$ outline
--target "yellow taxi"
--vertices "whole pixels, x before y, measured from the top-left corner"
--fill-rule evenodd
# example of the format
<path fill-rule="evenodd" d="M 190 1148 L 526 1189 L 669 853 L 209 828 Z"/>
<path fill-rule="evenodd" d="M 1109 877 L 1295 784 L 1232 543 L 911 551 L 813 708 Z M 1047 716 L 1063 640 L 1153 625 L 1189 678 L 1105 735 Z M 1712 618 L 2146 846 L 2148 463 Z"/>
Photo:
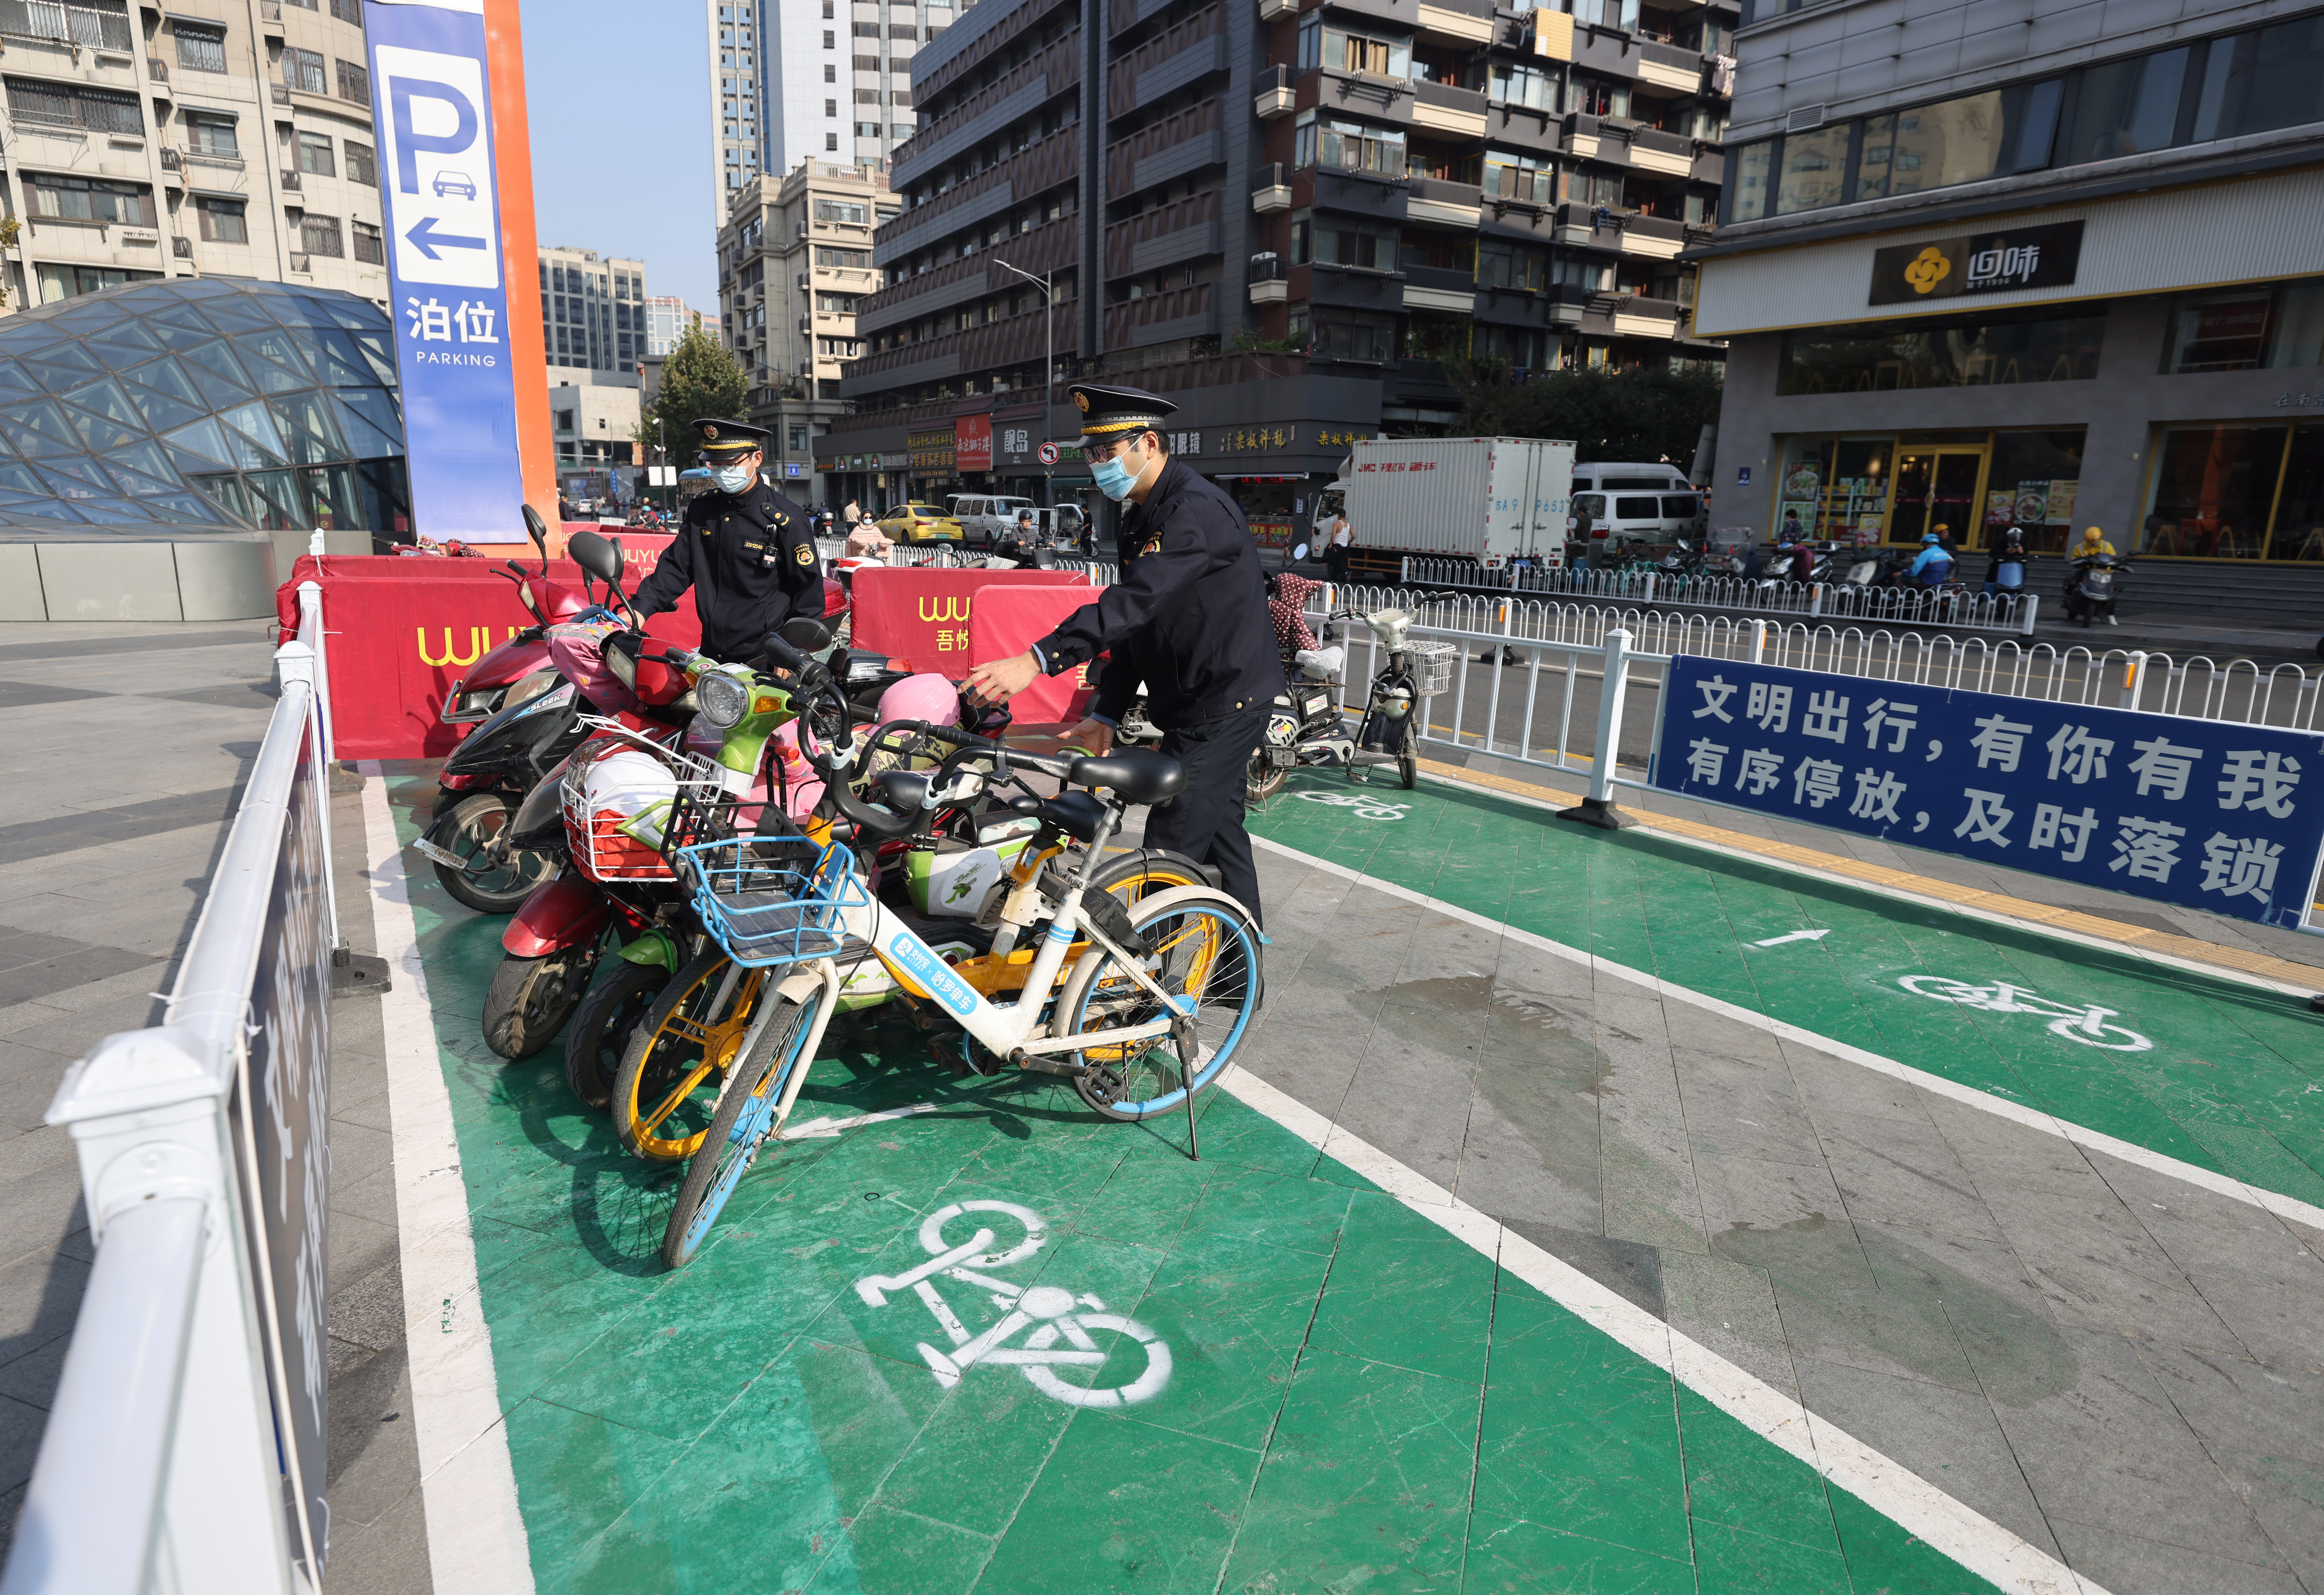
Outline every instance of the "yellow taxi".
<path fill-rule="evenodd" d="M 928 503 L 914 501 L 890 510 L 876 522 L 883 533 L 899 544 L 920 544 L 935 542 L 961 543 L 964 532 L 958 521 Z"/>

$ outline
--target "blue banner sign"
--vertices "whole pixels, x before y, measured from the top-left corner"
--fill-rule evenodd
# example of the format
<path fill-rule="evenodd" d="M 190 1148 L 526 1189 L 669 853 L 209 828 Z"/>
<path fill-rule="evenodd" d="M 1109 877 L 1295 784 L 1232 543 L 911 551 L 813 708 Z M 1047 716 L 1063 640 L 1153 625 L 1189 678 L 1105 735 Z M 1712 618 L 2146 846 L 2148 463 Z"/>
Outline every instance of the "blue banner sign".
<path fill-rule="evenodd" d="M 1650 783 L 1662 790 L 2168 902 L 2290 927 L 2300 925 L 2324 840 L 2324 735 L 1679 656 L 1671 662 Z"/>
<path fill-rule="evenodd" d="M 522 488 L 512 369 L 507 344 L 506 292 L 482 1 L 367 0 L 364 10 L 372 84 L 414 527 L 432 538 L 521 539 Z"/>

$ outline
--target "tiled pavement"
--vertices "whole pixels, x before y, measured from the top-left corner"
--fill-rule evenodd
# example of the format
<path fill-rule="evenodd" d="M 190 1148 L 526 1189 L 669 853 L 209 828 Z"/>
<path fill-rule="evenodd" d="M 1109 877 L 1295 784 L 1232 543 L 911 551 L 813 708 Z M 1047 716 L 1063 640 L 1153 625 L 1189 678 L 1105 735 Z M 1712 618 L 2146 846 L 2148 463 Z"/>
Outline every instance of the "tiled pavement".
<path fill-rule="evenodd" d="M 688 1589 L 718 1578 L 770 1589 L 1979 1589 L 1982 1583 L 1483 1256 L 1231 1097 L 1209 1101 L 1202 1165 L 1176 1155 L 1170 1129 L 1093 1124 L 1063 1093 L 1016 1080 L 955 1087 L 894 1027 L 837 1032 L 798 1117 L 932 1099 L 935 1113 L 784 1151 L 746 1183 L 705 1257 L 674 1277 L 650 1260 L 667 1191 L 565 1098 L 554 1056 L 503 1069 L 474 1035 L 497 928 L 447 905 L 423 879 L 413 891 L 471 1203 L 508 1440 L 540 1588 Z M 1292 797 L 1260 821 L 1270 919 L 1270 1006 L 1242 1062 L 1253 1073 L 1999 1526 L 2107 1590 L 2312 1589 L 2324 1562 L 2322 1235 L 2174 1173 L 2167 1158 L 2313 1201 L 2319 1028 L 2290 1001 L 1657 842 L 1545 824 L 1538 811 L 1430 784 L 1390 823 Z M 1145 1323 L 1175 1351 L 1164 1393 L 1121 1412 L 1069 1408 L 991 1365 L 943 1390 L 913 1350 L 932 1326 L 908 1295 L 871 1309 L 849 1286 L 919 1258 L 923 1216 L 961 1201 L 1006 1202 L 1041 1214 L 1056 1240 L 1027 1266 Z M 1999 972 L 2050 996 L 2107 1004 L 2155 1046 L 2101 1057 L 2030 1020 L 1923 1000 L 1895 983 L 1907 973 L 1992 980 Z M 2077 1118 L 2129 1144 L 2116 1158 L 1978 1108 L 1983 1092 Z M 1803 1040 L 1788 1024 L 1959 1083 L 1948 1095 Z M 1763 952 L 1738 945 L 1805 924 L 1836 934 Z M 999 1309 L 954 1286 L 946 1298 L 975 1329 Z"/>

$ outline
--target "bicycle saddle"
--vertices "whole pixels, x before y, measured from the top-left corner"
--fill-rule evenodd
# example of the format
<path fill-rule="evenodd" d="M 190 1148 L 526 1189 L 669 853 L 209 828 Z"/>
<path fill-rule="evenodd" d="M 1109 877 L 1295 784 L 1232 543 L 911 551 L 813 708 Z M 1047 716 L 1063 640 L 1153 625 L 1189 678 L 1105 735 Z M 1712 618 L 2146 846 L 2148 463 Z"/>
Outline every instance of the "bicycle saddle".
<path fill-rule="evenodd" d="M 1066 779 L 1070 785 L 1111 788 L 1129 804 L 1157 805 L 1176 797 L 1184 788 L 1184 774 L 1178 761 L 1148 750 L 1126 749 L 1106 757 L 1077 757 L 1068 765 Z"/>

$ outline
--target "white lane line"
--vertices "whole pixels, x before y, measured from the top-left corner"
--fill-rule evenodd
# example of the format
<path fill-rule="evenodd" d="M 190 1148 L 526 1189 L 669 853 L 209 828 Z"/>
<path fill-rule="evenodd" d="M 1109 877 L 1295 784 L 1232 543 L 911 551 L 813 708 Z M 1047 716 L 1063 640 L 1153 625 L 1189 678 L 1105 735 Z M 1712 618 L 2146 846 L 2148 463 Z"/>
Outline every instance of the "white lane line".
<path fill-rule="evenodd" d="M 847 1130 L 879 1122 L 901 1119 L 936 1111 L 936 1104 L 929 1102 L 841 1119 L 825 1118 L 784 1128 L 779 1139 L 785 1141 L 809 1139 L 836 1138 Z"/>
<path fill-rule="evenodd" d="M 528 1595 L 535 1587 L 496 1385 L 489 1331 L 481 1310 L 467 1194 L 410 900 L 404 863 L 378 763 L 365 761 L 363 804 L 375 936 L 393 979 L 382 1001 L 407 1347 L 429 1554 L 437 1595 Z"/>
<path fill-rule="evenodd" d="M 1689 1388 L 1954 1562 L 2011 1595 L 2107 1595 L 2104 1590 L 2008 1530 L 1969 1509 L 1904 1467 L 1807 1411 L 1801 1405 L 1507 1228 L 1327 1118 L 1232 1063 L 1220 1077 L 1226 1092 L 1372 1183 Z"/>
<path fill-rule="evenodd" d="M 1385 894 L 1505 936 L 1609 977 L 1642 988 L 1662 999 L 1683 1002 L 1772 1036 L 1911 1084 L 1922 1090 L 2076 1145 L 2244 1203 L 2310 1228 L 2324 1230 L 2324 1208 L 2239 1181 L 1896 1061 L 1686 988 L 1450 903 L 1255 835 L 1253 845 Z"/>

